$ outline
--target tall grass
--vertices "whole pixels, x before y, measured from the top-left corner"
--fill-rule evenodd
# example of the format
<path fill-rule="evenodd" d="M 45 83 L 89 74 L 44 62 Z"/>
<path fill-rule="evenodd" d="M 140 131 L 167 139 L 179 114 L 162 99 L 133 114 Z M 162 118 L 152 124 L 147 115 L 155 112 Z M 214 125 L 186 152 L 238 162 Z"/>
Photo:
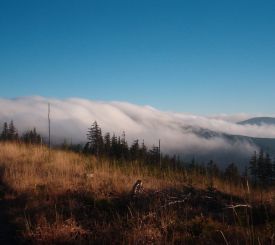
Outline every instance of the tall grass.
<path fill-rule="evenodd" d="M 12 205 L 9 209 L 10 216 L 19 226 L 19 237 L 25 241 L 36 243 L 56 243 L 60 242 L 69 243 L 135 243 L 182 243 L 215 244 L 236 242 L 250 244 L 269 241 L 274 237 L 275 223 L 273 216 L 274 200 L 274 190 L 266 190 L 263 194 L 263 199 L 268 210 L 255 209 L 260 214 L 265 215 L 264 222 L 253 223 L 255 212 L 224 210 L 221 214 L 211 210 L 208 214 L 204 203 L 189 203 L 164 209 L 159 208 L 161 198 L 152 194 L 165 190 L 175 190 L 179 192 L 185 189 L 191 183 L 193 188 L 197 190 L 206 190 L 209 182 L 207 177 L 195 172 L 187 172 L 183 170 L 161 169 L 157 166 L 150 166 L 142 165 L 137 162 L 122 163 L 71 152 L 54 149 L 50 151 L 47 147 L 8 143 L 0 143 L 0 167 L 3 171 L 1 178 L 6 187 L 5 198 L 10 200 Z M 260 205 L 261 191 L 248 189 L 245 183 L 230 183 L 214 177 L 213 183 L 216 189 L 223 194 L 238 198 L 250 204 Z M 131 200 L 130 193 L 133 185 L 137 179 L 141 179 L 147 194 L 136 200 Z"/>

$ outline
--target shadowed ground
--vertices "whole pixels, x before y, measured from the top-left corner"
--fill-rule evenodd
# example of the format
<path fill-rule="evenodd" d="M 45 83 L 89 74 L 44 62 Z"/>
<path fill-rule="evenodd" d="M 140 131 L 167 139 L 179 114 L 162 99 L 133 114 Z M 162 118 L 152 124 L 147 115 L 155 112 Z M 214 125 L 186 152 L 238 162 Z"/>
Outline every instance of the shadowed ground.
<path fill-rule="evenodd" d="M 16 227 L 10 220 L 7 211 L 9 208 L 9 203 L 5 198 L 5 193 L 9 190 L 7 186 L 3 183 L 3 178 L 4 169 L 0 167 L 0 243 L 1 245 L 12 244 L 17 244 L 19 243 L 17 239 L 16 238 Z"/>
<path fill-rule="evenodd" d="M 274 244 L 275 218 L 274 189 L 263 191 L 245 186 L 243 182 L 234 183 L 215 177 L 210 181 L 209 176 L 190 171 L 181 171 L 177 169 L 161 169 L 157 166 L 143 165 L 133 162 L 126 163 L 113 162 L 67 151 L 52 150 L 50 158 L 47 148 L 24 145 L 8 144 L 2 144 L 0 148 L 0 174 L 1 186 L 0 245 L 5 244 L 23 243 L 30 244 L 205 244 Z M 144 186 L 133 193 L 133 184 L 141 180 Z M 17 234 L 18 240 L 13 239 Z"/>

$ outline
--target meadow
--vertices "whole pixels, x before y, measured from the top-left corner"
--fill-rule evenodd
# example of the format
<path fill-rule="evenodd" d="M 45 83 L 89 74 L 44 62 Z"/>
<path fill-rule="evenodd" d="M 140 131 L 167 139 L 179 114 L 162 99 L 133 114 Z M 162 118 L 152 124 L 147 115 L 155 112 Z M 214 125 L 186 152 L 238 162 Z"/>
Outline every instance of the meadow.
<path fill-rule="evenodd" d="M 163 169 L 156 165 L 145 165 L 135 161 L 123 162 L 110 160 L 64 150 L 50 149 L 45 146 L 37 146 L 17 143 L 1 142 L 0 147 L 0 197 L 1 211 L 13 233 L 7 232 L 6 236 L 16 236 L 14 243 L 23 244 L 275 244 L 275 188 L 267 188 L 263 190 L 253 188 L 248 181 L 234 182 L 215 177 L 210 181 L 208 176 L 195 171 L 173 168 L 167 168 Z M 141 180 L 142 186 L 137 192 L 133 191 L 133 186 L 137 180 Z M 0 227 L 5 227 L 2 219 Z"/>

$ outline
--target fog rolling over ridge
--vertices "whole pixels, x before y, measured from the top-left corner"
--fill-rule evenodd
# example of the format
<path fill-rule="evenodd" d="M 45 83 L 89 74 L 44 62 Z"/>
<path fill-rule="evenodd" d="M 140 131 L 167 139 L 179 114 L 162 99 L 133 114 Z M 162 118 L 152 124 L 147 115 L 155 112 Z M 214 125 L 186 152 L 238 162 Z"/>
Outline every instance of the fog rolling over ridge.
<path fill-rule="evenodd" d="M 158 145 L 158 139 L 161 139 L 162 147 L 162 151 L 166 153 L 177 154 L 189 159 L 194 156 L 199 160 L 213 159 L 217 161 L 222 165 L 232 161 L 244 163 L 251 155 L 255 150 L 259 150 L 259 144 L 252 138 L 271 138 L 275 138 L 275 124 L 269 124 L 252 125 L 248 124 L 239 124 L 235 123 L 238 119 L 238 115 L 232 116 L 225 116 L 207 117 L 181 113 L 163 112 L 149 106 L 141 106 L 132 104 L 125 102 L 112 102 L 94 101 L 77 98 L 72 98 L 63 100 L 38 97 L 24 97 L 13 99 L 0 99 L 0 123 L 12 120 L 21 133 L 28 129 L 35 127 L 42 135 L 47 136 L 48 125 L 47 116 L 48 103 L 51 103 L 51 131 L 53 140 L 57 143 L 63 142 L 64 139 L 77 143 L 84 143 L 86 139 L 87 128 L 96 120 L 99 124 L 104 132 L 114 133 L 120 136 L 125 130 L 127 139 L 130 144 L 135 139 L 144 140 L 147 146 Z M 249 115 L 246 117 L 242 114 L 239 121 L 249 119 Z M 234 118 L 234 123 L 230 120 Z"/>

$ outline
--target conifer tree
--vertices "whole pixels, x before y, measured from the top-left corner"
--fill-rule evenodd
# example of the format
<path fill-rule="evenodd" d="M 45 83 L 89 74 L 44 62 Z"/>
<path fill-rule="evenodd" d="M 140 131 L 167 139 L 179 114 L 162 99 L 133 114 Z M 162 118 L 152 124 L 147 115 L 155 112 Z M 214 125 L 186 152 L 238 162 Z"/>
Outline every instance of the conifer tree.
<path fill-rule="evenodd" d="M 247 166 L 245 166 L 244 170 L 241 176 L 242 180 L 243 179 L 246 183 L 249 177 L 249 170 Z"/>
<path fill-rule="evenodd" d="M 1 140 L 5 141 L 8 140 L 8 126 L 7 122 L 4 122 L 3 129 L 1 135 Z"/>
<path fill-rule="evenodd" d="M 18 138 L 18 133 L 16 127 L 14 125 L 13 121 L 11 120 L 8 127 L 8 140 L 15 141 L 13 140 L 18 140 L 19 136 Z"/>
<path fill-rule="evenodd" d="M 256 186 L 257 182 L 258 174 L 258 162 L 257 155 L 256 150 L 250 160 L 249 165 L 250 174 L 252 177 L 254 186 Z"/>
<path fill-rule="evenodd" d="M 272 161 L 268 153 L 265 155 L 264 162 L 264 183 L 263 183 L 265 186 L 271 183 L 272 182 L 273 174 L 273 170 Z"/>
<path fill-rule="evenodd" d="M 149 154 L 149 160 L 151 163 L 158 164 L 159 162 L 159 147 L 153 146 L 149 151 L 148 156 Z M 171 161 L 171 159 L 168 160 Z"/>
<path fill-rule="evenodd" d="M 40 144 L 42 140 L 42 138 L 37 132 L 35 127 L 33 130 L 28 130 L 30 131 L 25 132 L 21 138 L 25 143 L 34 144 Z"/>
<path fill-rule="evenodd" d="M 227 168 L 225 170 L 224 175 L 227 180 L 231 182 L 233 181 L 237 181 L 238 180 L 240 176 L 239 177 L 239 172 L 237 167 L 234 163 L 230 163 L 232 164 L 229 164 Z"/>
<path fill-rule="evenodd" d="M 196 161 L 194 156 L 193 155 L 191 162 L 188 166 L 189 169 L 194 170 L 196 166 Z"/>
<path fill-rule="evenodd" d="M 135 140 L 131 146 L 130 148 L 131 158 L 133 160 L 138 160 L 139 156 L 139 141 L 137 140 Z"/>
<path fill-rule="evenodd" d="M 141 145 L 140 150 L 139 156 L 140 154 L 140 160 L 144 163 L 146 161 L 147 149 L 146 144 L 145 146 L 144 139 Z"/>
<path fill-rule="evenodd" d="M 101 155 L 103 152 L 104 147 L 102 135 L 101 130 L 96 121 L 91 125 L 91 128 L 89 128 L 87 135 L 89 146 L 89 151 L 93 154 L 97 156 Z"/>
<path fill-rule="evenodd" d="M 220 171 L 218 167 L 214 161 L 212 160 L 211 159 L 207 165 L 207 170 L 210 175 L 218 177 L 220 175 Z"/>
<path fill-rule="evenodd" d="M 209 181 L 208 186 L 211 190 L 214 186 L 214 174 L 213 167 L 214 163 L 213 160 L 210 160 L 207 165 L 207 172 Z"/>
<path fill-rule="evenodd" d="M 104 137 L 104 151 L 107 156 L 110 156 L 111 148 L 111 141 L 110 134 L 111 133 L 107 132 Z"/>
<path fill-rule="evenodd" d="M 265 159 L 263 149 L 261 149 L 259 153 L 257 164 L 257 174 L 259 182 L 262 188 L 264 186 L 266 179 L 265 161 Z"/>
<path fill-rule="evenodd" d="M 122 159 L 126 160 L 127 158 L 128 160 L 128 155 L 129 151 L 128 144 L 126 140 L 126 136 L 125 131 L 123 131 L 121 139 L 121 155 Z"/>
<path fill-rule="evenodd" d="M 271 181 L 272 179 L 272 184 L 275 184 L 275 159 L 273 159 L 272 168 L 272 176 Z"/>
<path fill-rule="evenodd" d="M 221 176 L 220 175 L 220 171 L 218 167 L 213 161 L 214 160 L 210 160 L 208 164 L 207 165 L 207 172 L 209 179 L 209 187 L 212 188 L 213 188 L 214 180 L 214 176 L 217 177 Z"/>
<path fill-rule="evenodd" d="M 117 138 L 115 134 L 114 133 L 111 139 L 111 150 L 110 154 L 113 158 L 117 158 L 118 154 L 118 145 Z"/>

